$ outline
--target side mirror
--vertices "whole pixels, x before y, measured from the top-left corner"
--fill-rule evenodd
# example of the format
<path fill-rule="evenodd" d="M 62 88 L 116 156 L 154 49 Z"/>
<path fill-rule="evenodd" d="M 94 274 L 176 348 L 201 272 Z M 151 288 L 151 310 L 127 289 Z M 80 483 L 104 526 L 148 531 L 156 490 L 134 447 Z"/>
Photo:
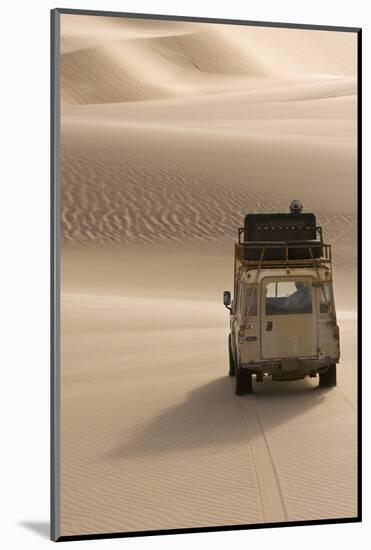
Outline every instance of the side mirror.
<path fill-rule="evenodd" d="M 223 294 L 223 303 L 225 307 L 229 308 L 229 307 L 231 303 L 231 295 L 230 291 L 224 291 Z"/>

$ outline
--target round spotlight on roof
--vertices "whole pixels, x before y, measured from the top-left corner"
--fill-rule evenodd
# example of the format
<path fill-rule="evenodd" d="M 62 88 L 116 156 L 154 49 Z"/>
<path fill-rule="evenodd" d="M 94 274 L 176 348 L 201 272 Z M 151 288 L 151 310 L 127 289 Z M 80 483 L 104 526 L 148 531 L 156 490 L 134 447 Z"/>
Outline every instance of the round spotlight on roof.
<path fill-rule="evenodd" d="M 299 214 L 301 213 L 303 208 L 302 204 L 300 200 L 293 200 L 290 205 L 290 210 L 292 214 Z"/>

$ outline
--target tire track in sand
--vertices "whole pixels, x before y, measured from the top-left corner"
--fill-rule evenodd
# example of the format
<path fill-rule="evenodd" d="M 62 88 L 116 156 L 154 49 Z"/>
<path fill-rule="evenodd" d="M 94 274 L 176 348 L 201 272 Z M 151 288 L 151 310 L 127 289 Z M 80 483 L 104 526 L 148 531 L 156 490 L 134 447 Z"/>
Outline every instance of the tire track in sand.
<path fill-rule="evenodd" d="M 353 517 L 356 513 L 356 496 L 354 492 L 356 481 L 356 462 L 355 441 L 357 436 L 356 411 L 337 388 L 330 390 L 315 388 L 312 384 L 289 386 L 285 385 L 282 392 L 274 385 L 267 382 L 264 387 L 257 387 L 254 383 L 256 394 L 235 398 L 246 436 L 250 457 L 255 473 L 257 487 L 265 522 L 295 521 L 309 519 L 324 519 L 334 517 Z"/>
<path fill-rule="evenodd" d="M 255 393 L 252 399 L 242 400 L 241 405 L 250 416 L 249 423 L 253 417 L 248 402 L 255 402 L 256 415 L 260 420 L 261 429 L 270 452 L 272 466 L 276 473 L 277 484 L 280 489 L 288 521 L 294 521 L 343 517 L 355 517 L 357 509 L 356 495 L 357 467 L 355 410 L 345 402 L 338 389 L 328 390 L 318 388 L 310 381 L 288 382 L 280 382 L 279 386 L 274 382 L 268 381 L 262 386 L 255 385 Z M 263 477 L 267 474 L 262 470 Z"/>
<path fill-rule="evenodd" d="M 255 475 L 262 513 L 265 522 L 281 522 L 289 520 L 283 494 L 271 451 L 261 420 L 258 414 L 254 396 L 253 395 L 243 398 L 234 396 L 246 437 L 248 449 Z"/>

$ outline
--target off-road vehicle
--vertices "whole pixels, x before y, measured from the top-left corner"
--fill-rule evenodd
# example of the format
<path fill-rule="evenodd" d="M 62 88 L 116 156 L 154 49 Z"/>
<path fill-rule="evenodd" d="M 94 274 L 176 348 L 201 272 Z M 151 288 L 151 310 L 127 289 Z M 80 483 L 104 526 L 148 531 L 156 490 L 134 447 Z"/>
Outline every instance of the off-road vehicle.
<path fill-rule="evenodd" d="M 322 228 L 317 226 L 314 214 L 302 213 L 301 201 L 292 201 L 289 213 L 246 214 L 244 226 L 238 229 L 238 239 L 235 244 L 233 301 L 229 291 L 224 291 L 223 303 L 230 311 L 230 333 L 228 339 L 229 361 L 229 375 L 235 378 L 235 394 L 241 395 L 253 392 L 253 375 L 258 383 L 266 376 L 271 376 L 273 380 L 295 380 L 319 375 L 319 385 L 325 387 L 336 386 L 336 366 L 340 358 L 339 335 L 334 302 L 332 274 L 331 246 L 323 242 Z"/>

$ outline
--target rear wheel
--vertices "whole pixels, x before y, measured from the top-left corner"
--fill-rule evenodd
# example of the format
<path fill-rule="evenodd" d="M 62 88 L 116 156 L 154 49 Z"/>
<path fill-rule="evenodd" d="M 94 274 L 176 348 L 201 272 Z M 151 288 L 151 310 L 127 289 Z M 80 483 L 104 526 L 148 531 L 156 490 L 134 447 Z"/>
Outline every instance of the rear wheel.
<path fill-rule="evenodd" d="M 228 342 L 229 360 L 229 375 L 230 377 L 234 377 L 235 375 L 235 363 L 232 351 L 231 338 L 231 334 L 229 334 Z"/>
<path fill-rule="evenodd" d="M 323 373 L 319 373 L 319 386 L 322 387 L 335 387 L 337 384 L 336 368 L 336 364 L 331 364 L 327 371 Z"/>
<path fill-rule="evenodd" d="M 235 382 L 235 394 L 238 396 L 249 394 L 253 393 L 252 376 L 252 372 L 247 369 L 243 369 L 237 366 L 235 370 L 236 375 Z"/>

